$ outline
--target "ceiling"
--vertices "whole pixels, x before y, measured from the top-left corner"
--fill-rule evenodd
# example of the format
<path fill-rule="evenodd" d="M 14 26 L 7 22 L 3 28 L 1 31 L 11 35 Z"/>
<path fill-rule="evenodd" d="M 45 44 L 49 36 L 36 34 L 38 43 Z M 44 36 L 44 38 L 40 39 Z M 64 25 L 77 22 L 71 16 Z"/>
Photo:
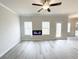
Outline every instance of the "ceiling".
<path fill-rule="evenodd" d="M 39 0 L 0 0 L 0 3 L 4 4 L 5 6 L 11 9 L 16 12 L 16 13 L 20 15 L 25 14 L 37 14 L 38 12 L 36 11 L 38 10 L 42 7 L 37 6 L 33 6 L 32 4 L 33 2 L 36 3 L 41 3 L 41 1 Z M 50 7 L 51 11 L 50 13 L 45 10 L 43 10 L 40 12 L 38 13 L 40 14 L 70 14 L 77 13 L 78 9 L 77 7 L 79 6 L 77 6 L 78 2 L 77 4 L 78 0 L 51 0 L 50 3 L 52 3 L 62 1 L 62 4 L 59 6 Z"/>

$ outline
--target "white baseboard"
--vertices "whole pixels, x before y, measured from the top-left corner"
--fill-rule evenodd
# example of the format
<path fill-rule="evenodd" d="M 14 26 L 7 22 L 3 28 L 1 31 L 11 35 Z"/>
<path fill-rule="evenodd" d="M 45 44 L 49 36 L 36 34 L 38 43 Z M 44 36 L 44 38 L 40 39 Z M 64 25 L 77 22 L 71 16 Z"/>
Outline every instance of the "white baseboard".
<path fill-rule="evenodd" d="M 20 42 L 18 40 L 14 45 L 9 48 L 0 55 L 0 58 L 4 55 L 15 46 Z"/>

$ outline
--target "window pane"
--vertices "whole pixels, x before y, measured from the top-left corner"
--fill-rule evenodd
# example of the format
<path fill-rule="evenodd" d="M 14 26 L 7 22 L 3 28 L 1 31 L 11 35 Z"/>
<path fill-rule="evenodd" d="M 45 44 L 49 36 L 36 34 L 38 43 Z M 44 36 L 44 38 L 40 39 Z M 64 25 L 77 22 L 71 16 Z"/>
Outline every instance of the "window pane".
<path fill-rule="evenodd" d="M 32 30 L 26 29 L 25 31 L 25 35 L 32 35 Z"/>
<path fill-rule="evenodd" d="M 56 26 L 56 37 L 61 37 L 61 23 L 57 23 Z"/>
<path fill-rule="evenodd" d="M 68 22 L 68 27 L 67 32 L 70 32 L 70 28 L 71 24 L 69 23 Z"/>
<path fill-rule="evenodd" d="M 45 21 L 46 22 L 42 22 L 42 34 L 45 35 L 49 35 L 50 33 L 50 26 L 49 22 Z"/>
<path fill-rule="evenodd" d="M 76 26 L 75 31 L 75 36 L 78 36 L 78 21 L 75 26 Z"/>
<path fill-rule="evenodd" d="M 32 22 L 24 22 L 24 28 L 32 29 Z"/>
<path fill-rule="evenodd" d="M 49 35 L 49 29 L 42 29 L 42 34 L 45 35 Z"/>
<path fill-rule="evenodd" d="M 24 22 L 24 31 L 25 35 L 32 35 L 32 22 Z"/>
<path fill-rule="evenodd" d="M 42 28 L 46 29 L 44 28 L 49 29 L 50 24 L 48 23 L 50 22 L 42 22 Z"/>

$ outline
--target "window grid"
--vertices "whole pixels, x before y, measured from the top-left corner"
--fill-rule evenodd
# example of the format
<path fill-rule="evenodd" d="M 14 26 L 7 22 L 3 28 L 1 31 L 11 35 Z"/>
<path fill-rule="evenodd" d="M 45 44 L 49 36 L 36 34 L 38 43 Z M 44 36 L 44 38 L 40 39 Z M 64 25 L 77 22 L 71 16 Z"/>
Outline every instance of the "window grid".
<path fill-rule="evenodd" d="M 56 23 L 56 37 L 61 37 L 61 23 Z"/>
<path fill-rule="evenodd" d="M 50 33 L 50 25 L 48 21 L 44 21 L 43 23 L 42 21 L 42 34 L 45 35 L 49 35 Z"/>
<path fill-rule="evenodd" d="M 32 22 L 28 21 L 30 22 L 24 22 L 24 34 L 27 35 L 32 35 Z"/>
<path fill-rule="evenodd" d="M 71 25 L 69 21 L 68 23 L 68 27 L 67 32 L 70 32 L 70 29 Z"/>

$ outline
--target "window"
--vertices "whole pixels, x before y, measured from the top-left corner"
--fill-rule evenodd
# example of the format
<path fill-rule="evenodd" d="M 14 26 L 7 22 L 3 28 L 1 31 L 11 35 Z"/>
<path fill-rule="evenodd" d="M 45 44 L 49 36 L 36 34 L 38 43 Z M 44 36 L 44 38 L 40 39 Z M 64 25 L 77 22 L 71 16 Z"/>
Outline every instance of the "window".
<path fill-rule="evenodd" d="M 24 34 L 27 35 L 32 35 L 32 22 L 28 21 L 30 22 L 24 22 Z"/>
<path fill-rule="evenodd" d="M 75 26 L 76 26 L 75 31 L 75 36 L 78 36 L 78 21 Z"/>
<path fill-rule="evenodd" d="M 69 21 L 68 23 L 68 27 L 67 32 L 70 32 L 70 29 L 71 25 Z"/>
<path fill-rule="evenodd" d="M 50 23 L 48 21 L 44 21 L 43 23 L 42 21 L 42 34 L 45 35 L 49 35 L 50 33 Z"/>
<path fill-rule="evenodd" d="M 57 23 L 56 26 L 56 37 L 61 37 L 61 23 Z"/>

